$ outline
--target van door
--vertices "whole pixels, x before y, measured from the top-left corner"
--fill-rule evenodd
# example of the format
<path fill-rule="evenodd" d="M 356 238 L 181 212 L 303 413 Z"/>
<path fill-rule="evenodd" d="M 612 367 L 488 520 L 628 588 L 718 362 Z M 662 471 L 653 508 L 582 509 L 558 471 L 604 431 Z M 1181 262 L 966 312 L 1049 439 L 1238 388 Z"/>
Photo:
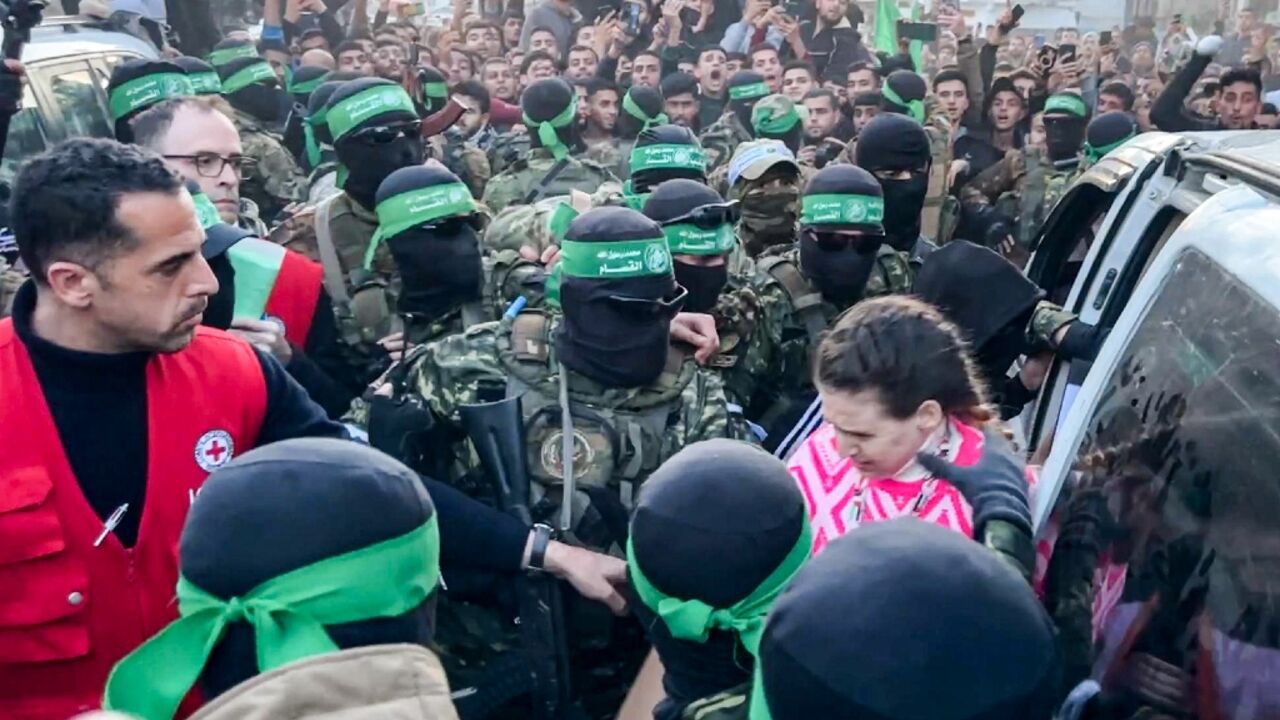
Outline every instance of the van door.
<path fill-rule="evenodd" d="M 32 83 L 23 83 L 22 109 L 11 118 L 3 157 L 0 161 L 0 183 L 10 184 L 19 165 L 26 159 L 43 151 L 49 146 L 50 141 Z"/>
<path fill-rule="evenodd" d="M 111 138 L 115 135 L 107 108 L 105 89 L 89 62 L 88 57 L 70 61 L 60 61 L 36 66 L 30 73 L 40 96 L 45 120 L 57 140 L 82 136 Z"/>

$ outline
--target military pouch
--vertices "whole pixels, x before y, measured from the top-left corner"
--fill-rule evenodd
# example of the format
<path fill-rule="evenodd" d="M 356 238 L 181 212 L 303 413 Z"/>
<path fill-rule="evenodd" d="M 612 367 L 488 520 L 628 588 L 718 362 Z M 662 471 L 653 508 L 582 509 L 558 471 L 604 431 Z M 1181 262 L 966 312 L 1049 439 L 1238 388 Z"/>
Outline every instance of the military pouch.
<path fill-rule="evenodd" d="M 369 445 L 420 471 L 427 470 L 422 464 L 426 448 L 423 440 L 436 426 L 435 418 L 422 398 L 415 394 L 404 394 L 397 397 L 375 396 L 370 399 L 368 427 Z"/>
<path fill-rule="evenodd" d="M 574 455 L 571 463 L 578 488 L 594 487 L 609 488 L 620 450 L 621 440 L 604 418 L 580 406 L 573 408 Z M 560 408 L 549 405 L 541 408 L 526 420 L 526 436 L 529 455 L 528 462 L 531 472 L 540 483 L 548 487 L 558 487 L 563 483 L 564 467 L 562 460 L 563 437 Z"/>
<path fill-rule="evenodd" d="M 373 272 L 365 269 L 356 269 L 349 274 L 352 288 L 350 304 L 352 318 L 358 329 L 363 342 L 372 343 L 390 334 L 393 315 L 390 308 L 387 283 Z"/>

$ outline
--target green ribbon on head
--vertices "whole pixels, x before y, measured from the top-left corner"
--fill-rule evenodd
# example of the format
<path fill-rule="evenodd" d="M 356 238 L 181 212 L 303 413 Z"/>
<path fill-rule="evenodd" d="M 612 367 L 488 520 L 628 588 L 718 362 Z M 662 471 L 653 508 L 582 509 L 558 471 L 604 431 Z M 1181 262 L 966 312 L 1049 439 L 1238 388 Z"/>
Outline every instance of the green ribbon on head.
<path fill-rule="evenodd" d="M 559 202 L 547 221 L 549 235 L 558 243 L 563 240 L 571 223 L 579 216 L 580 212 L 567 202 Z"/>
<path fill-rule="evenodd" d="M 757 655 L 767 615 L 775 601 L 809 558 L 812 547 L 812 530 L 807 518 L 802 518 L 800 532 L 795 544 L 782 561 L 757 588 L 746 597 L 727 608 L 715 608 L 699 600 L 684 600 L 671 597 L 654 587 L 644 574 L 635 556 L 633 542 L 629 540 L 627 546 L 627 559 L 631 582 L 640 600 L 662 620 L 675 638 L 705 644 L 711 631 L 717 629 L 736 633 L 745 648 L 753 655 Z"/>
<path fill-rule="evenodd" d="M 195 95 L 220 94 L 222 91 L 222 82 L 218 75 L 215 71 L 207 71 L 203 72 L 188 73 L 187 77 L 193 89 Z"/>
<path fill-rule="evenodd" d="M 1070 114 L 1085 119 L 1088 115 L 1088 108 L 1084 100 L 1077 96 L 1069 94 L 1056 94 L 1049 97 L 1046 101 L 1043 112 L 1047 113 L 1056 112 Z"/>
<path fill-rule="evenodd" d="M 663 125 L 669 123 L 669 118 L 666 113 L 660 112 L 650 117 L 634 100 L 629 91 L 623 98 L 622 106 L 624 111 L 642 123 L 641 132 L 655 125 Z"/>
<path fill-rule="evenodd" d="M 524 125 L 532 129 L 536 129 L 541 145 L 551 151 L 557 161 L 564 159 L 568 154 L 568 147 L 562 142 L 556 130 L 569 125 L 576 119 L 577 109 L 577 100 L 576 95 L 562 112 L 548 120 L 539 122 L 531 119 L 527 113 L 522 113 Z"/>
<path fill-rule="evenodd" d="M 202 228 L 206 230 L 222 222 L 221 217 L 216 207 L 205 193 L 201 192 L 192 195 L 196 210 L 196 214 Z"/>
<path fill-rule="evenodd" d="M 323 75 L 308 81 L 298 82 L 294 83 L 291 74 L 287 92 L 291 94 L 310 94 L 322 84 L 326 81 L 327 75 Z"/>
<path fill-rule="evenodd" d="M 564 276 L 593 279 L 614 279 L 671 275 L 673 271 L 670 252 L 665 235 L 658 238 L 611 242 L 588 242 L 568 240 L 561 241 L 561 262 Z"/>
<path fill-rule="evenodd" d="M 111 90 L 109 98 L 110 110 L 113 122 L 137 110 L 157 104 L 169 98 L 191 96 L 196 94 L 193 86 L 188 76 L 180 73 L 155 73 L 130 80 Z"/>
<path fill-rule="evenodd" d="M 706 174 L 706 156 L 702 148 L 695 145 L 673 144 L 664 143 L 651 145 L 635 146 L 632 150 L 629 160 L 630 173 L 658 169 L 691 170 Z"/>
<path fill-rule="evenodd" d="M 774 118 L 754 117 L 756 115 L 764 116 L 759 103 L 753 112 L 753 126 L 757 133 L 766 133 L 776 135 L 788 132 L 807 116 L 807 110 L 802 106 L 793 105 L 788 112 Z"/>
<path fill-rule="evenodd" d="M 239 45 L 213 50 L 207 58 L 209 63 L 217 69 L 237 59 L 260 57 L 257 49 L 252 45 Z"/>
<path fill-rule="evenodd" d="M 815 194 L 802 197 L 800 221 L 804 225 L 870 225 L 882 223 L 884 215 L 884 202 L 882 198 L 869 195 L 849 194 Z"/>
<path fill-rule="evenodd" d="M 1083 149 L 1086 160 L 1091 164 L 1096 163 L 1112 151 L 1122 146 L 1136 135 L 1132 133 L 1127 136 L 1109 144 L 1096 147 L 1090 144 L 1086 141 L 1083 146 Z"/>
<path fill-rule="evenodd" d="M 720 255 L 728 253 L 734 248 L 736 241 L 733 225 L 724 224 L 712 229 L 705 229 L 690 223 L 678 223 L 662 226 L 671 254 L 704 255 Z"/>
<path fill-rule="evenodd" d="M 349 133 L 368 119 L 393 112 L 407 112 L 416 116 L 416 109 L 410 96 L 399 85 L 379 85 L 351 96 L 327 109 L 327 120 L 331 135 L 335 141 Z"/>
<path fill-rule="evenodd" d="M 224 95 L 234 93 L 251 85 L 265 80 L 276 81 L 277 78 L 269 63 L 264 60 L 241 69 L 222 82 L 222 91 Z"/>
<path fill-rule="evenodd" d="M 442 218 L 456 216 L 468 216 L 476 211 L 476 205 L 469 189 L 461 181 L 413 189 L 390 197 L 378 203 L 376 209 L 379 225 L 373 236 L 365 255 L 364 262 L 365 269 L 371 269 L 378 245 L 385 239 L 390 238 L 419 225 Z"/>
<path fill-rule="evenodd" d="M 183 698 L 199 679 L 211 654 L 231 623 L 244 620 L 253 628 L 259 673 L 306 658 L 339 650 L 323 627 L 406 614 L 423 603 L 439 583 L 439 531 L 435 514 L 425 524 L 400 536 L 302 567 L 264 582 L 244 595 L 222 600 L 180 576 L 176 587 L 179 618 L 116 664 L 107 681 L 103 708 L 137 715 L 145 720 L 170 720 Z"/>
<path fill-rule="evenodd" d="M 739 86 L 729 88 L 729 98 L 732 100 L 742 100 L 758 98 L 771 94 L 767 84 L 764 81 L 760 82 Z"/>
<path fill-rule="evenodd" d="M 925 118 L 925 109 L 924 102 L 920 100 L 905 101 L 901 96 L 886 83 L 882 86 L 881 91 L 883 97 L 896 105 L 906 108 L 909 116 L 913 118 L 918 122 L 923 123 Z"/>
<path fill-rule="evenodd" d="M 422 90 L 425 97 L 432 98 L 446 98 L 448 95 L 448 88 L 446 82 L 427 82 L 422 85 Z"/>
<path fill-rule="evenodd" d="M 322 159 L 322 150 L 319 140 L 316 135 L 316 127 L 327 126 L 327 108 L 321 107 L 315 113 L 304 118 L 303 124 L 305 153 L 309 166 L 313 169 L 319 165 Z"/>

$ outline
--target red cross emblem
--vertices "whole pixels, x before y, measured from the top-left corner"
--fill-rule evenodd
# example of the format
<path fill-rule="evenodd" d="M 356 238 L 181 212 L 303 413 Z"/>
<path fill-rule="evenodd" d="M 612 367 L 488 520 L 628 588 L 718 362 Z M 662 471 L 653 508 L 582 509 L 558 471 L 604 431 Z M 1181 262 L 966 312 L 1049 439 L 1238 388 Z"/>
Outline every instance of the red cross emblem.
<path fill-rule="evenodd" d="M 197 465 L 206 472 L 210 472 L 230 461 L 234 454 L 234 441 L 227 431 L 219 429 L 206 432 L 197 441 L 194 454 Z"/>

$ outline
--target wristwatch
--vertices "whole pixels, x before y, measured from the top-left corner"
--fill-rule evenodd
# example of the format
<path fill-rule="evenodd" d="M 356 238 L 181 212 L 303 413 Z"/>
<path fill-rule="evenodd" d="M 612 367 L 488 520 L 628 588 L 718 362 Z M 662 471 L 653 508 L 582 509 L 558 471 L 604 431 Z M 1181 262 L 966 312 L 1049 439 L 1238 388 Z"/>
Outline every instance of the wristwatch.
<path fill-rule="evenodd" d="M 554 529 L 549 525 L 542 523 L 538 523 L 533 526 L 534 535 L 528 565 L 528 570 L 538 572 L 545 572 L 545 557 L 549 544 L 553 537 Z"/>

